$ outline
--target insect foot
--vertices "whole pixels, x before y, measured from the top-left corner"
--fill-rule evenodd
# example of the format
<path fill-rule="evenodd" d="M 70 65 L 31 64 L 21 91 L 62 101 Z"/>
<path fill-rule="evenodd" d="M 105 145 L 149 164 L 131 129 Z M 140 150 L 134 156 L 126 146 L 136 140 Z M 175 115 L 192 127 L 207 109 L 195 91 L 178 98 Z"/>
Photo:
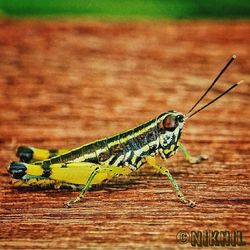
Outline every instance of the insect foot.
<path fill-rule="evenodd" d="M 64 202 L 65 207 L 70 208 L 72 207 L 73 203 L 73 201 L 66 201 L 68 202 Z"/>
<path fill-rule="evenodd" d="M 189 163 L 194 164 L 200 163 L 201 161 L 209 159 L 208 158 L 208 156 L 206 155 L 199 155 L 197 156 L 190 156 L 188 159 Z"/>
<path fill-rule="evenodd" d="M 187 205 L 192 208 L 196 206 L 196 203 L 195 202 L 191 200 L 187 200 Z"/>
<path fill-rule="evenodd" d="M 64 203 L 64 204 L 67 208 L 71 208 L 73 205 L 81 200 L 78 196 L 75 200 L 70 200 Z"/>
<path fill-rule="evenodd" d="M 177 191 L 177 196 L 180 200 L 182 203 L 186 204 L 190 207 L 192 208 L 196 206 L 196 203 L 193 201 L 185 198 L 185 197 L 180 190 L 178 193 Z"/>

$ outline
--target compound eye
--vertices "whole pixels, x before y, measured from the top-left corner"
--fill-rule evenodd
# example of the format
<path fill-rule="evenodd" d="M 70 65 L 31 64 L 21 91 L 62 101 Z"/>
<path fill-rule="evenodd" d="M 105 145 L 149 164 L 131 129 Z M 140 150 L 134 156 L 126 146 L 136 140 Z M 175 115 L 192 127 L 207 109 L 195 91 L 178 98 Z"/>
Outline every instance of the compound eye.
<path fill-rule="evenodd" d="M 168 116 L 164 119 L 163 124 L 163 126 L 166 130 L 171 131 L 173 131 L 176 127 L 176 125 L 174 117 L 170 116 Z"/>
<path fill-rule="evenodd" d="M 184 122 L 184 116 L 182 115 L 178 115 L 177 118 L 178 122 Z"/>

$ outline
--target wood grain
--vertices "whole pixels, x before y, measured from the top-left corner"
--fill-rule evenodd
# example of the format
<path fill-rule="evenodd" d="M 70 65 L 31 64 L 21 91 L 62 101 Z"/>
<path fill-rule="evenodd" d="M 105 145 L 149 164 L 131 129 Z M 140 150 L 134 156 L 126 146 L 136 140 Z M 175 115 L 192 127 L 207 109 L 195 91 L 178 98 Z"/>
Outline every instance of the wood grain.
<path fill-rule="evenodd" d="M 195 230 L 239 230 L 243 232 L 244 239 L 248 245 L 239 249 L 248 249 L 250 242 L 249 208 L 250 124 L 249 98 L 250 94 L 249 76 L 250 62 L 249 58 L 250 22 L 176 22 L 106 23 L 87 21 L 21 21 L 1 20 L 0 25 L 0 155 L 1 159 L 0 176 L 1 183 L 0 198 L 0 249 L 76 249 L 193 249 L 190 244 L 180 245 L 175 238 L 180 230 L 190 231 Z M 71 209 L 63 208 L 63 202 L 74 197 L 77 193 L 65 190 L 20 190 L 13 188 L 6 170 L 8 163 L 15 159 L 15 148 L 22 144 L 44 147 L 74 147 L 98 138 L 112 135 L 142 123 L 168 110 L 187 111 L 206 88 L 226 61 L 235 52 L 238 58 L 211 93 L 210 97 L 214 96 L 231 84 L 243 78 L 246 82 L 216 104 L 187 122 L 182 142 L 194 155 L 202 152 L 208 154 L 209 159 L 198 165 L 189 165 L 180 153 L 168 160 L 167 165 L 186 195 L 197 202 L 197 207 L 191 209 L 178 202 L 168 181 L 148 166 L 143 167 L 137 174 L 117 182 L 118 187 L 115 192 L 100 188 L 89 192 L 84 202 Z"/>

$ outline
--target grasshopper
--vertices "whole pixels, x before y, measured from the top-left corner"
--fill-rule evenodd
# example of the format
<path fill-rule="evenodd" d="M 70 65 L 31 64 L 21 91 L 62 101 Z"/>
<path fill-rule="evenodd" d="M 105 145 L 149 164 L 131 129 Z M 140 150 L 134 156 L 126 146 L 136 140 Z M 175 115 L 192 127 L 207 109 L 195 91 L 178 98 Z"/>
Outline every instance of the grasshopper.
<path fill-rule="evenodd" d="M 8 172 L 12 174 L 13 182 L 16 186 L 39 186 L 46 187 L 50 186 L 59 188 L 68 186 L 82 190 L 76 198 L 65 203 L 69 207 L 81 200 L 92 185 L 102 183 L 117 175 L 127 175 L 134 171 L 138 170 L 142 165 L 146 163 L 150 165 L 169 179 L 180 201 L 191 207 L 195 207 L 195 202 L 185 197 L 176 181 L 166 167 L 156 161 L 156 156 L 158 155 L 165 160 L 172 156 L 177 152 L 178 148 L 183 152 L 186 159 L 191 163 L 197 163 L 207 158 L 201 155 L 197 156 L 191 156 L 187 151 L 180 141 L 184 123 L 189 119 L 219 99 L 241 83 L 242 81 L 234 84 L 224 92 L 197 110 L 193 111 L 196 107 L 212 88 L 223 73 L 237 56 L 233 55 L 214 80 L 210 86 L 186 114 L 174 111 L 168 111 L 147 122 L 127 131 L 111 137 L 101 139 L 81 146 L 73 149 L 68 149 L 50 150 L 24 146 L 20 146 L 17 150 L 17 155 L 21 160 L 18 162 L 12 162 L 8 168 Z"/>

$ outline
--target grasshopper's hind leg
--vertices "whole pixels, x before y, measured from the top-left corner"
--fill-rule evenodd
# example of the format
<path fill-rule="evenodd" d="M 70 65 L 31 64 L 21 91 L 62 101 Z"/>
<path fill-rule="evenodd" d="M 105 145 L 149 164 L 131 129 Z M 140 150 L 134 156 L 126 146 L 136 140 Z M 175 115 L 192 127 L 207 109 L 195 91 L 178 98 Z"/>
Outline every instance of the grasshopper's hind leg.
<path fill-rule="evenodd" d="M 45 160 L 55 156 L 63 154 L 71 150 L 69 149 L 42 149 L 33 147 L 25 146 L 19 146 L 17 149 L 16 154 L 18 158 L 19 156 L 20 161 L 23 162 L 30 163 L 28 162 L 36 161 Z"/>
<path fill-rule="evenodd" d="M 147 156 L 146 159 L 147 163 L 153 167 L 168 178 L 170 181 L 176 192 L 177 196 L 180 200 L 182 203 L 186 204 L 190 207 L 194 207 L 196 203 L 191 200 L 187 199 L 186 198 L 181 191 L 177 183 L 166 167 L 159 165 L 156 161 L 155 157 Z"/>
<path fill-rule="evenodd" d="M 105 180 L 110 179 L 116 175 L 128 175 L 131 171 L 132 168 L 126 166 L 122 167 L 104 165 L 88 162 L 78 162 L 56 163 L 45 167 L 40 164 L 32 164 L 20 162 L 12 162 L 8 168 L 8 172 L 12 174 L 13 178 L 19 180 L 23 178 L 28 175 L 30 180 L 33 175 L 36 183 L 38 177 L 42 181 L 45 177 L 46 181 L 48 179 L 54 183 L 61 185 L 61 184 L 66 185 L 71 184 L 84 185 L 81 192 L 77 198 L 72 201 L 67 202 L 66 205 L 69 207 L 75 203 L 80 201 L 91 186 L 93 184 L 101 184 Z"/>
<path fill-rule="evenodd" d="M 183 153 L 186 159 L 189 163 L 194 164 L 201 162 L 203 160 L 207 160 L 208 158 L 208 156 L 204 155 L 192 156 L 181 143 L 179 143 L 179 147 Z"/>
<path fill-rule="evenodd" d="M 131 169 L 128 167 L 119 167 L 113 166 L 99 165 L 97 164 L 95 169 L 93 169 L 93 170 L 89 176 L 87 181 L 84 187 L 78 196 L 73 200 L 71 200 L 65 203 L 66 206 L 68 207 L 72 207 L 72 205 L 78 202 L 80 202 L 90 188 L 92 183 L 96 176 L 98 179 L 98 174 L 107 174 L 113 176 L 118 174 L 119 175 L 129 175 L 127 174 L 131 173 Z"/>

